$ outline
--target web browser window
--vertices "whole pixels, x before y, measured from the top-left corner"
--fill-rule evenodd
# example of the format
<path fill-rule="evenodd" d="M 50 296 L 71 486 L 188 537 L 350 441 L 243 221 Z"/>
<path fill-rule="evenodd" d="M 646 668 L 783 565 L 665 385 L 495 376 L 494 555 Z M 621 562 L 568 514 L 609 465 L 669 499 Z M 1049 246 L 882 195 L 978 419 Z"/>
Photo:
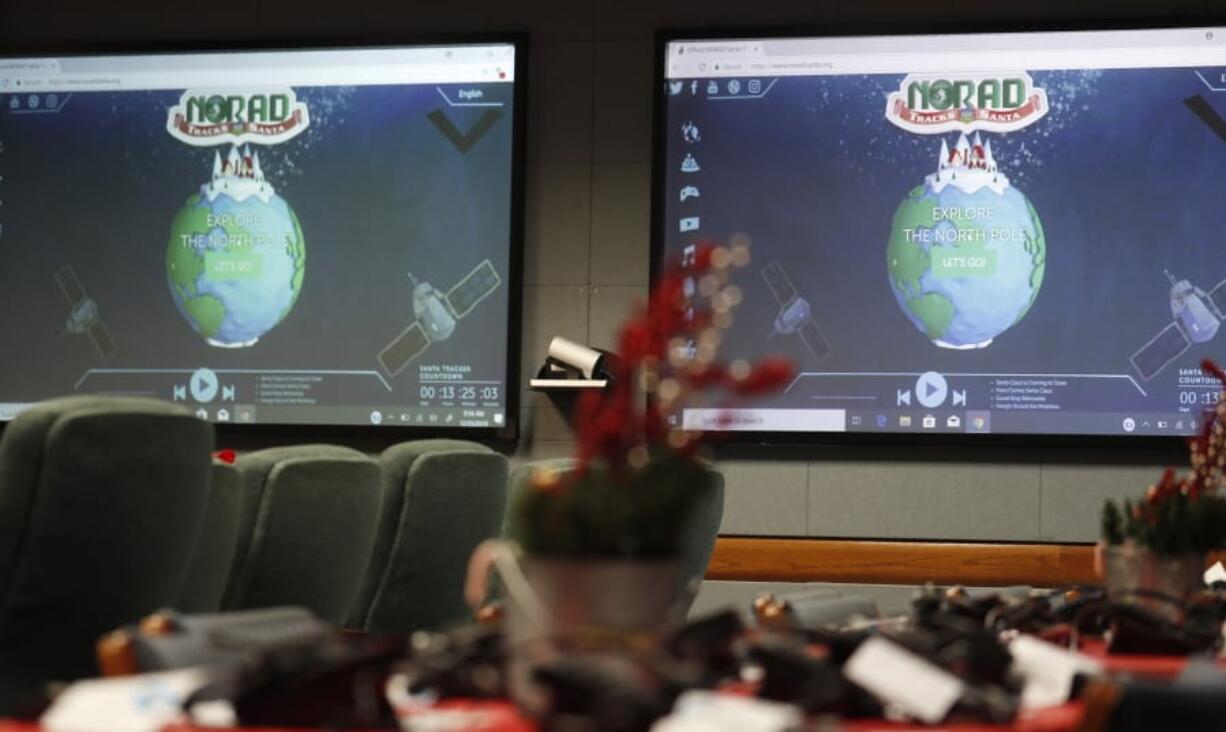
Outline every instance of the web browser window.
<path fill-rule="evenodd" d="M 80 392 L 155 396 L 180 402 L 212 422 L 504 428 L 508 420 L 509 321 L 514 243 L 512 220 L 516 48 L 512 43 L 446 46 L 0 59 L 0 335 L 9 346 L 0 360 L 0 419 L 9 419 L 35 401 Z"/>
<path fill-rule="evenodd" d="M 660 158 L 663 199 L 656 204 L 659 256 L 683 260 L 703 240 L 749 242 L 753 263 L 737 275 L 744 297 L 722 339 L 721 355 L 731 359 L 783 354 L 797 366 L 798 377 L 785 391 L 750 404 L 692 406 L 673 418 L 686 426 L 750 432 L 862 432 L 1136 435 L 1192 434 L 1203 425 L 1202 411 L 1217 404 L 1219 385 L 1200 371 L 1201 359 L 1226 357 L 1226 341 L 1216 333 L 1226 314 L 1226 206 L 1226 29 L 1185 29 L 861 37 L 678 39 L 665 44 Z"/>

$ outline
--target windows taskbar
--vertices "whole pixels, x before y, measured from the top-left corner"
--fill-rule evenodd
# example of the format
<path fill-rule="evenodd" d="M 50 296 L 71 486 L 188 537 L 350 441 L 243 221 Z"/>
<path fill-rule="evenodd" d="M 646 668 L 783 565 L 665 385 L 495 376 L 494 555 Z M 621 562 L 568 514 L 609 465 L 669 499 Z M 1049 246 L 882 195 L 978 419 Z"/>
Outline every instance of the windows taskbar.
<path fill-rule="evenodd" d="M 1057 409 L 1031 410 L 879 410 L 751 408 L 693 408 L 684 410 L 679 421 L 684 428 L 711 431 L 761 432 L 798 432 L 957 433 L 980 434 L 1185 436 L 1195 434 L 1204 424 L 1204 415 L 1190 411 L 1165 413 L 1111 412 L 1068 412 Z"/>

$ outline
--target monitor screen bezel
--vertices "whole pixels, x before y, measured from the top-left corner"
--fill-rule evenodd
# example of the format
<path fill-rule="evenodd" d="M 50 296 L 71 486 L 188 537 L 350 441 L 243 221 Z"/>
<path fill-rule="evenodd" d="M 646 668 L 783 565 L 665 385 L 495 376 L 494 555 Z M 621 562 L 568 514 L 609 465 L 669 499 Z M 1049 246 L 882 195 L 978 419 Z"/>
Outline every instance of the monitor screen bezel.
<path fill-rule="evenodd" d="M 1161 19 L 1094 20 L 989 22 L 977 21 L 869 22 L 824 26 L 674 28 L 658 30 L 655 36 L 655 54 L 652 93 L 651 174 L 649 282 L 653 288 L 660 276 L 665 242 L 663 223 L 665 174 L 666 74 L 668 44 L 679 41 L 764 40 L 768 39 L 876 37 L 1113 31 L 1176 30 L 1226 26 L 1226 13 L 1209 13 L 1186 16 L 1166 16 Z M 712 441 L 734 447 L 743 445 L 832 447 L 856 449 L 873 447 L 935 449 L 940 453 L 966 447 L 1021 449 L 1024 457 L 1032 450 L 1071 450 L 1065 456 L 1077 462 L 1077 451 L 1099 461 L 1115 455 L 1119 448 L 1127 447 L 1135 460 L 1164 462 L 1178 457 L 1187 441 L 1185 436 L 1111 434 L 1007 433 L 840 431 L 754 431 L 732 430 L 709 433 Z"/>
<path fill-rule="evenodd" d="M 524 206 L 529 37 L 526 32 L 501 32 L 497 33 L 451 33 L 408 35 L 364 35 L 360 38 L 328 37 L 305 37 L 271 40 L 242 39 L 207 42 L 140 41 L 117 43 L 74 42 L 27 44 L 9 42 L 0 44 L 0 59 L 105 56 L 148 56 L 276 52 L 355 51 L 450 46 L 511 45 L 514 49 L 512 132 L 509 237 L 508 300 L 506 330 L 505 414 L 504 425 L 484 427 L 442 427 L 435 425 L 386 425 L 281 423 L 214 423 L 219 448 L 256 449 L 268 446 L 318 440 L 332 441 L 371 451 L 406 440 L 439 437 L 472 440 L 506 448 L 519 438 L 521 397 L 520 370 L 522 332 L 523 264 L 525 244 Z M 12 421 L 0 421 L 1 435 Z"/>

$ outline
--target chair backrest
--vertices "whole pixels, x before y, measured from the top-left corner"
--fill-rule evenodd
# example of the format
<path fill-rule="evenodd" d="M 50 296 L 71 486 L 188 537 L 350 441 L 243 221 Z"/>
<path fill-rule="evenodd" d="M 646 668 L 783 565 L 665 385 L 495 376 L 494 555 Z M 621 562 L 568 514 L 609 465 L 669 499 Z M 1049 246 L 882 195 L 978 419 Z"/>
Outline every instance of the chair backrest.
<path fill-rule="evenodd" d="M 579 464 L 575 458 L 554 458 L 520 464 L 510 471 L 508 497 L 502 532 L 503 538 L 510 538 L 511 516 L 516 506 L 531 486 L 535 475 L 540 472 L 556 473 L 563 476 L 576 469 Z"/>
<path fill-rule="evenodd" d="M 384 502 L 379 539 L 367 573 L 365 597 L 358 602 L 350 624 L 373 633 L 407 633 L 422 629 L 436 629 L 467 620 L 472 615 L 462 594 L 469 558 L 478 544 L 499 534 L 505 511 L 507 484 L 507 458 L 485 447 L 471 443 L 431 440 L 392 446 L 381 457 L 384 474 Z"/>
<path fill-rule="evenodd" d="M 305 606 L 323 620 L 338 625 L 343 624 L 355 600 L 371 550 L 378 518 L 381 471 L 376 461 L 353 449 L 328 445 L 305 445 L 264 450 L 240 455 L 236 462 L 242 477 L 243 506 L 240 511 L 239 539 L 223 605 L 230 610 L 292 605 Z"/>
<path fill-rule="evenodd" d="M 0 687 L 97 674 L 93 643 L 104 633 L 176 601 L 200 528 L 208 493 L 213 427 L 181 408 L 156 400 L 113 397 L 73 397 L 40 404 L 19 415 L 0 436 Z"/>
<path fill-rule="evenodd" d="M 425 439 L 401 443 L 387 448 L 380 458 L 383 475 L 379 521 L 371 556 L 358 597 L 350 614 L 347 627 L 359 630 L 365 629 L 369 610 L 383 580 L 384 571 L 396 539 L 407 489 L 408 474 L 414 462 L 422 455 L 449 451 L 472 452 L 491 451 L 486 446 L 474 442 L 450 439 Z"/>
<path fill-rule="evenodd" d="M 185 613 L 212 613 L 220 609 L 237 545 L 241 505 L 241 479 L 238 469 L 231 464 L 215 461 L 212 465 L 208 504 L 205 510 L 200 536 L 193 553 L 175 609 Z"/>

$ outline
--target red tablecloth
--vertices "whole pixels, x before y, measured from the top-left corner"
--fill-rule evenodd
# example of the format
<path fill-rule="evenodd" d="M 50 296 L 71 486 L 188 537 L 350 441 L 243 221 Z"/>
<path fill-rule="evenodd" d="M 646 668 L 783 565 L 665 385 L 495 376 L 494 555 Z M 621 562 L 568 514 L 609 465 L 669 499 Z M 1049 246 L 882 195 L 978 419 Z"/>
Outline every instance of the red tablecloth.
<path fill-rule="evenodd" d="M 1100 640 L 1091 639 L 1082 642 L 1080 648 L 1081 652 L 1098 660 L 1107 672 L 1132 675 L 1155 679 L 1174 679 L 1183 671 L 1188 662 L 1188 657 L 1111 654 L 1106 653 L 1106 643 Z M 1218 658 L 1218 664 L 1226 671 L 1226 658 Z"/>
<path fill-rule="evenodd" d="M 935 727 L 878 720 L 849 720 L 844 722 L 842 728 L 848 732 L 899 732 L 909 730 L 932 732 L 936 730 L 947 730 L 951 732 L 1070 732 L 1077 729 L 1083 714 L 1083 707 L 1078 702 L 1026 713 L 1012 725 L 996 725 L 969 723 L 944 724 Z M 468 729 L 472 732 L 536 732 L 536 725 L 517 715 L 504 716 L 493 714 Z M 41 728 L 35 723 L 16 723 L 0 721 L 0 732 L 41 732 Z M 163 732 L 219 732 L 218 728 L 199 728 L 183 725 L 172 725 Z M 270 728 L 243 728 L 243 732 L 297 732 L 290 730 L 281 730 Z"/>
<path fill-rule="evenodd" d="M 847 720 L 842 723 L 842 729 L 848 732 L 897 732 L 909 730 L 932 732 L 936 730 L 955 732 L 1071 732 L 1077 729 L 1082 720 L 1084 709 L 1082 704 L 1076 702 L 1025 712 L 1012 725 L 995 725 L 980 723 L 953 723 L 931 726 L 908 723 L 899 723 L 880 720 Z"/>

